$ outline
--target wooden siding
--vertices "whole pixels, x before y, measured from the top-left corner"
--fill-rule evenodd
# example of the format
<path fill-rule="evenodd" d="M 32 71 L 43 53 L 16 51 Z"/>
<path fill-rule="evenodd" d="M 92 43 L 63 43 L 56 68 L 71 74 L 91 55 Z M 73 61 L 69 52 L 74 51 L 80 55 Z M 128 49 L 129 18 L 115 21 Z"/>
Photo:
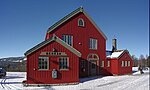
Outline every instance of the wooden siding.
<path fill-rule="evenodd" d="M 56 42 L 52 42 L 47 45 L 43 47 L 31 54 L 27 56 L 27 83 L 32 84 L 47 84 L 64 83 L 75 82 L 79 82 L 79 72 L 78 74 L 79 66 L 79 58 L 74 54 L 68 50 L 58 43 Z M 48 56 L 49 58 L 49 63 L 50 67 L 49 70 L 38 70 L 38 57 L 39 57 L 41 52 L 52 52 L 52 49 L 54 48 L 59 52 L 65 52 L 69 58 L 69 70 L 63 71 L 64 70 L 59 70 L 58 59 L 60 57 L 56 56 Z M 57 79 L 53 79 L 52 76 L 52 71 L 53 69 L 57 69 L 58 73 L 58 77 Z"/>
<path fill-rule="evenodd" d="M 107 58 L 107 60 L 110 60 L 111 65 L 110 63 L 110 68 L 107 68 L 107 71 L 111 73 L 113 75 L 118 75 L 127 74 L 131 74 L 132 72 L 132 59 L 128 53 L 126 51 L 120 58 L 116 58 L 110 59 L 112 58 Z M 124 66 L 122 67 L 121 65 L 122 61 L 130 61 L 130 66 Z M 124 63 L 125 65 L 125 62 Z"/>
<path fill-rule="evenodd" d="M 118 63 L 118 74 L 131 74 L 132 72 L 132 60 L 128 53 L 126 51 L 123 56 L 119 58 Z M 129 61 L 130 61 L 130 66 L 125 66 L 123 67 L 121 67 L 121 61 Z M 127 65 L 128 65 L 128 62 L 127 63 Z M 125 62 L 124 63 L 125 65 Z"/>
<path fill-rule="evenodd" d="M 111 72 L 113 75 L 117 75 L 118 73 L 118 60 L 116 59 L 111 59 Z"/>
<path fill-rule="evenodd" d="M 80 13 L 76 15 L 67 21 L 63 24 L 56 28 L 53 32 L 49 33 L 46 33 L 50 35 L 46 35 L 46 39 L 48 37 L 50 38 L 54 34 L 60 38 L 62 38 L 62 34 L 68 34 L 73 36 L 73 47 L 79 51 L 81 54 L 82 52 L 82 56 L 81 58 L 85 60 L 87 60 L 87 58 L 88 54 L 93 53 L 98 55 L 101 61 L 102 60 L 106 61 L 106 53 L 105 55 L 106 49 L 106 41 L 104 37 L 103 37 L 92 23 L 88 19 L 83 13 Z M 98 49 L 96 50 L 89 49 L 89 38 L 93 38 L 98 40 Z M 78 24 L 78 19 L 81 18 L 84 20 L 85 24 L 85 26 L 83 27 L 79 27 Z M 84 74 L 86 77 L 88 73 L 87 72 L 89 71 L 86 71 L 86 75 L 84 72 Z M 97 67 L 100 68 L 99 66 L 100 62 L 98 62 Z M 97 73 L 100 72 L 100 69 L 97 69 Z"/>

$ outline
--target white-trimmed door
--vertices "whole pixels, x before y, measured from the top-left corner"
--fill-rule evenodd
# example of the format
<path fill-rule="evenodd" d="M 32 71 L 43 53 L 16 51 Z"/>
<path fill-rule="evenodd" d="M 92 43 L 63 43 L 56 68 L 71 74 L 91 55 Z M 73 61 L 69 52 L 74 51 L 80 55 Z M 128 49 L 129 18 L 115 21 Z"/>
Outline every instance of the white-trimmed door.
<path fill-rule="evenodd" d="M 91 76 L 95 76 L 96 74 L 96 67 L 97 69 L 96 61 L 90 61 L 90 74 Z"/>

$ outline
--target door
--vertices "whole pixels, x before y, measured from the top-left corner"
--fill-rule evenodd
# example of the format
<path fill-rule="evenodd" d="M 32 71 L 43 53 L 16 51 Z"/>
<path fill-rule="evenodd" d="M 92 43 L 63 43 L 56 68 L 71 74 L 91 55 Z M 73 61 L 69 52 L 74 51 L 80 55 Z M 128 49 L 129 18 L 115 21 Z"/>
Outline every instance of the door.
<path fill-rule="evenodd" d="M 91 61 L 90 64 L 90 74 L 91 76 L 95 76 L 96 74 L 96 61 Z"/>

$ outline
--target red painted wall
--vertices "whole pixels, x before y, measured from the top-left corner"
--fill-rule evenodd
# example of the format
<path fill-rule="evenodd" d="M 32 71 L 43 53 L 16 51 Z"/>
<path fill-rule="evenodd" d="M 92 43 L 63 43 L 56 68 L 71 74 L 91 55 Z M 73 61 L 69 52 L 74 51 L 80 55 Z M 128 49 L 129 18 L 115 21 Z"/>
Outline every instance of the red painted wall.
<path fill-rule="evenodd" d="M 27 83 L 30 84 L 47 84 L 64 83 L 79 82 L 79 59 L 76 55 L 60 45 L 60 44 L 56 42 L 52 42 L 47 45 L 43 47 L 31 54 L 27 56 Z M 38 70 L 38 58 L 41 52 L 52 52 L 52 49 L 54 48 L 59 52 L 66 52 L 67 56 L 68 54 L 69 60 L 69 70 L 64 71 L 60 71 L 59 69 L 58 60 L 58 56 L 49 56 L 49 61 L 50 69 L 48 70 L 42 71 Z M 53 69 L 57 69 L 58 73 L 58 77 L 57 79 L 53 79 L 52 77 L 52 73 L 51 73 Z M 35 68 L 36 70 L 33 69 Z"/>
<path fill-rule="evenodd" d="M 106 49 L 106 40 L 104 38 L 98 31 L 94 26 L 83 13 L 80 13 L 78 14 L 57 28 L 52 32 L 48 35 L 47 33 L 46 38 L 49 37 L 49 38 L 52 37 L 53 34 L 57 35 L 60 38 L 62 38 L 62 34 L 68 34 L 73 35 L 73 47 L 79 51 L 82 55 L 82 57 L 80 58 L 87 60 L 87 57 L 89 53 L 94 53 L 98 55 L 99 55 L 100 60 L 102 60 L 106 61 L 106 53 L 105 55 Z M 94 38 L 98 40 L 98 49 L 96 50 L 90 50 L 89 47 L 89 38 Z M 81 18 L 85 21 L 85 27 L 79 27 L 78 24 L 78 19 Z M 83 73 L 85 76 L 89 73 L 88 72 L 86 67 L 86 73 L 87 74 Z M 100 70 L 98 69 L 97 70 L 97 74 L 99 74 Z M 98 62 L 98 66 L 97 67 L 99 68 L 100 62 Z M 80 42 L 81 44 L 81 45 L 79 44 Z M 81 72 L 80 74 L 82 74 Z"/>
<path fill-rule="evenodd" d="M 106 59 L 111 61 L 110 64 L 111 62 L 110 66 L 111 64 L 110 68 L 107 68 L 107 71 L 111 73 L 113 75 L 118 75 L 127 74 L 131 74 L 132 72 L 132 60 L 130 56 L 126 51 L 119 59 L 115 58 L 109 59 L 111 58 L 108 58 Z M 125 67 L 126 66 L 122 67 L 121 65 L 122 60 L 125 61 L 130 61 L 130 67 L 127 66 Z M 125 62 L 124 63 L 125 65 Z"/>
<path fill-rule="evenodd" d="M 116 59 L 111 59 L 111 73 L 115 75 L 118 74 L 118 60 Z"/>
<path fill-rule="evenodd" d="M 106 67 L 104 71 L 106 73 L 103 75 L 112 75 L 112 71 L 111 73 L 112 68 L 115 68 L 111 66 L 113 65 L 112 64 L 111 59 L 107 59 L 106 62 Z M 110 66 L 108 68 L 107 64 L 107 61 L 110 61 Z"/>
<path fill-rule="evenodd" d="M 120 59 L 119 57 L 118 64 L 118 71 L 119 69 L 118 74 L 129 74 L 130 73 L 131 75 L 132 71 L 132 60 L 128 53 L 126 51 L 123 56 L 122 55 Z M 130 61 L 130 67 L 126 66 L 127 67 L 123 66 L 125 67 L 121 67 L 121 62 L 122 60 L 125 61 Z M 124 62 L 124 63 L 125 63 L 126 62 Z M 128 63 L 129 62 L 127 62 L 127 63 Z"/>

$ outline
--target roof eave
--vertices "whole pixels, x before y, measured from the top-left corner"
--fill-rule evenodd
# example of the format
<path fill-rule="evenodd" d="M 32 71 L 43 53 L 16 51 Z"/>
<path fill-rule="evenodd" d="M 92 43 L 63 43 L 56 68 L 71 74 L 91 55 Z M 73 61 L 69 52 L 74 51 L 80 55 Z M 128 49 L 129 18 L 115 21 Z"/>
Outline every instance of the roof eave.
<path fill-rule="evenodd" d="M 108 59 L 117 59 L 119 58 L 113 57 L 105 57 Z"/>
<path fill-rule="evenodd" d="M 83 8 L 84 7 L 79 7 L 79 8 L 75 10 L 60 20 L 50 27 L 48 28 L 47 33 L 50 33 L 51 32 L 59 26 L 71 18 L 75 15 L 79 13 L 84 11 Z"/>
<path fill-rule="evenodd" d="M 125 53 L 127 52 L 130 58 L 132 59 L 131 55 L 130 55 L 128 50 L 126 49 L 124 49 L 122 53 L 120 53 L 122 54 L 118 56 L 117 59 L 120 59 L 124 54 Z"/>
<path fill-rule="evenodd" d="M 30 49 L 23 54 L 26 56 L 27 56 L 40 48 L 44 46 L 50 42 L 54 40 L 53 36 L 52 38 L 49 38 L 49 39 L 42 42 Z"/>
<path fill-rule="evenodd" d="M 98 26 L 88 14 L 84 11 L 83 12 L 86 16 L 92 23 L 96 28 L 99 32 L 105 39 L 106 41 L 107 39 L 107 37 L 106 36 Z"/>
<path fill-rule="evenodd" d="M 55 35 L 53 35 L 53 37 L 47 40 L 42 42 L 29 50 L 26 52 L 25 51 L 25 56 L 27 56 L 39 49 L 44 46 L 53 41 L 56 41 L 57 42 L 69 50 L 75 54 L 79 57 L 81 57 L 82 54 L 77 50 L 71 46 L 66 43 L 58 37 Z"/>
<path fill-rule="evenodd" d="M 66 48 L 71 51 L 79 57 L 81 57 L 81 53 L 77 50 L 71 46 L 65 43 L 64 41 L 57 37 L 56 41 Z"/>

